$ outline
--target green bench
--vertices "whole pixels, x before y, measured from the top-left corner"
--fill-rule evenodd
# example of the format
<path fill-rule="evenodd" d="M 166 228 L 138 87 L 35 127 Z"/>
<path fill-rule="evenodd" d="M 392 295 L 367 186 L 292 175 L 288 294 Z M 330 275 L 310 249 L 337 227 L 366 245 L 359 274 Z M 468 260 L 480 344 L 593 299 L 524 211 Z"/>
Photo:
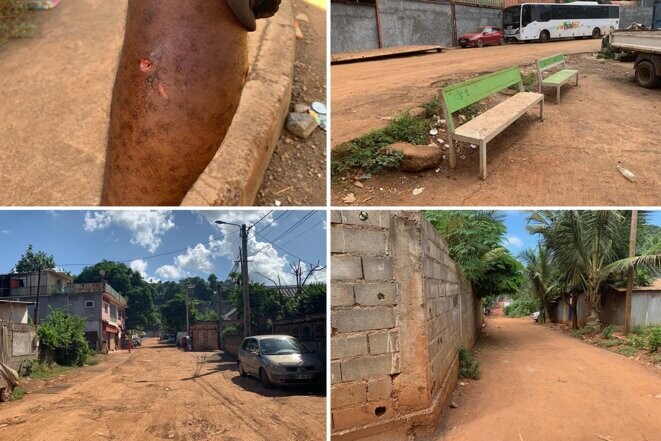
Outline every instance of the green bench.
<path fill-rule="evenodd" d="M 561 69 L 544 78 L 544 72 L 559 66 L 564 67 L 565 61 L 563 54 L 560 54 L 537 60 L 536 64 L 539 88 L 539 92 L 542 93 L 543 86 L 556 87 L 556 102 L 560 103 L 560 91 L 562 86 L 570 81 L 572 77 L 575 77 L 575 85 L 578 86 L 578 70 L 570 69 Z"/>
<path fill-rule="evenodd" d="M 531 108 L 539 104 L 540 108 L 540 120 L 543 120 L 544 94 L 524 91 L 520 71 L 516 66 L 506 69 L 442 88 L 440 94 L 439 100 L 443 109 L 448 130 L 450 167 L 454 169 L 456 165 L 456 152 L 454 146 L 454 141 L 461 141 L 479 145 L 480 163 L 480 175 L 482 179 L 486 179 L 487 173 L 487 166 L 486 149 L 487 143 L 524 114 Z M 453 117 L 454 113 L 514 85 L 518 85 L 519 92 L 469 121 L 455 128 Z"/>

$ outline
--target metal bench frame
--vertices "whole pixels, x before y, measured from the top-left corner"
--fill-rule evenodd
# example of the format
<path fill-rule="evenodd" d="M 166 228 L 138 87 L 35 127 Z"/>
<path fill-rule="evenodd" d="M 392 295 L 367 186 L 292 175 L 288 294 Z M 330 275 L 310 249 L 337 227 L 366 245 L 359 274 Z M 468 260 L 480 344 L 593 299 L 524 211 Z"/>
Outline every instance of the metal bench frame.
<path fill-rule="evenodd" d="M 442 88 L 439 94 L 439 101 L 443 110 L 448 131 L 450 168 L 454 169 L 456 165 L 456 153 L 454 145 L 455 141 L 467 142 L 479 145 L 480 163 L 480 176 L 484 181 L 487 176 L 487 160 L 486 149 L 487 143 L 515 121 L 529 109 L 539 104 L 540 108 L 540 120 L 544 121 L 544 94 L 538 94 L 533 103 L 520 108 L 498 127 L 481 137 L 470 137 L 456 134 L 453 117 L 454 113 L 472 104 L 497 93 L 513 85 L 518 85 L 519 92 L 525 92 L 519 68 L 514 66 L 506 69 Z M 480 114 L 471 121 L 475 122 L 480 120 Z"/>
<path fill-rule="evenodd" d="M 557 54 L 549 57 L 536 60 L 537 73 L 538 79 L 538 89 L 539 93 L 543 93 L 542 88 L 544 86 L 556 88 L 556 103 L 560 103 L 560 95 L 561 87 L 569 82 L 574 75 L 575 77 L 575 86 L 578 86 L 579 77 L 578 70 L 568 69 L 564 69 L 565 59 L 562 54 Z M 565 80 L 560 83 L 547 83 L 543 75 L 543 72 L 554 68 L 561 65 L 564 68 L 554 73 L 555 74 L 567 71 L 573 71 L 573 74 L 568 76 Z"/>

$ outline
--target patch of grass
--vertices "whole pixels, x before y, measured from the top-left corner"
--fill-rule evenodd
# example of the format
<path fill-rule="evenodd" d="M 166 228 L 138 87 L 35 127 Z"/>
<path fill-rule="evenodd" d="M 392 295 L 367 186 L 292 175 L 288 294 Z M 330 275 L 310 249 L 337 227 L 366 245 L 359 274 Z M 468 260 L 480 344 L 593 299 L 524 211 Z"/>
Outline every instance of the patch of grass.
<path fill-rule="evenodd" d="M 629 340 L 627 344 L 632 347 L 638 349 L 643 349 L 645 346 L 645 340 L 644 336 L 634 334 L 629 336 Z"/>
<path fill-rule="evenodd" d="M 577 330 L 572 331 L 571 334 L 572 336 L 577 338 L 581 338 L 586 335 L 593 335 L 597 333 L 597 329 L 590 325 L 586 325 L 586 326 Z"/>
<path fill-rule="evenodd" d="M 95 357 L 91 357 L 87 360 L 86 364 L 92 366 L 97 365 L 99 364 L 99 360 Z"/>
<path fill-rule="evenodd" d="M 656 352 L 661 346 L 661 327 L 653 327 L 650 332 L 648 338 L 648 346 L 650 352 Z"/>
<path fill-rule="evenodd" d="M 599 344 L 604 347 L 609 348 L 621 345 L 625 342 L 616 338 L 614 339 L 609 339 L 600 341 Z"/>
<path fill-rule="evenodd" d="M 429 127 L 425 119 L 412 117 L 407 114 L 400 114 L 387 127 L 375 130 L 363 136 L 342 144 L 336 149 L 335 156 L 332 161 L 332 171 L 333 175 L 341 174 L 352 169 L 358 169 L 367 170 L 373 173 L 378 173 L 388 169 L 398 168 L 403 155 L 398 151 L 386 151 L 386 147 L 397 142 L 405 142 L 413 144 L 426 144 Z"/>
<path fill-rule="evenodd" d="M 641 336 L 644 335 L 644 327 L 638 325 L 631 331 L 632 333 L 633 334 Z"/>
<path fill-rule="evenodd" d="M 16 401 L 22 399 L 25 394 L 25 390 L 21 387 L 20 386 L 16 386 L 13 390 L 11 396 L 11 400 Z"/>
<path fill-rule="evenodd" d="M 602 330 L 602 337 L 605 339 L 611 339 L 613 334 L 615 330 L 615 328 L 612 324 L 607 326 Z"/>
<path fill-rule="evenodd" d="M 479 380 L 480 376 L 479 363 L 470 352 L 466 348 L 462 346 L 459 351 L 459 378 L 467 378 Z"/>
<path fill-rule="evenodd" d="M 71 370 L 73 368 L 66 366 L 62 366 L 55 364 L 49 367 L 47 364 L 38 362 L 32 366 L 32 372 L 30 376 L 33 380 L 34 379 L 42 380 L 61 375 Z"/>
<path fill-rule="evenodd" d="M 25 16 L 27 9 L 27 3 L 23 0 L 0 0 L 0 47 L 10 38 L 22 38 L 34 36 L 34 26 L 26 21 Z"/>
<path fill-rule="evenodd" d="M 661 364 L 661 354 L 652 354 L 654 355 L 650 355 L 650 361 L 654 364 Z"/>
<path fill-rule="evenodd" d="M 441 110 L 439 99 L 436 95 L 435 97 L 428 101 L 422 104 L 421 105 L 420 107 L 424 108 L 426 112 L 427 116 L 437 115 L 440 114 Z"/>
<path fill-rule="evenodd" d="M 468 122 L 477 116 L 482 112 L 482 109 L 478 101 L 466 107 L 460 111 L 460 114 L 463 114 L 466 118 Z"/>
<path fill-rule="evenodd" d="M 623 355 L 627 356 L 631 356 L 635 355 L 638 351 L 636 348 L 629 346 L 621 346 L 614 350 Z"/>

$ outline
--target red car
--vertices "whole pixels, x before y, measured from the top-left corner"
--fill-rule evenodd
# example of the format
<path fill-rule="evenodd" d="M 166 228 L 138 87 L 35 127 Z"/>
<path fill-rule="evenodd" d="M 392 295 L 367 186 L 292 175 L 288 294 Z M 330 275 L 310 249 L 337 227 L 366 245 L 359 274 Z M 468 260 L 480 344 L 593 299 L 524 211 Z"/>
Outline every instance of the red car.
<path fill-rule="evenodd" d="M 482 47 L 485 45 L 499 45 L 504 43 L 505 39 L 504 33 L 500 28 L 491 26 L 486 26 L 477 28 L 472 32 L 464 34 L 458 39 L 460 46 L 464 48 L 470 46 Z"/>

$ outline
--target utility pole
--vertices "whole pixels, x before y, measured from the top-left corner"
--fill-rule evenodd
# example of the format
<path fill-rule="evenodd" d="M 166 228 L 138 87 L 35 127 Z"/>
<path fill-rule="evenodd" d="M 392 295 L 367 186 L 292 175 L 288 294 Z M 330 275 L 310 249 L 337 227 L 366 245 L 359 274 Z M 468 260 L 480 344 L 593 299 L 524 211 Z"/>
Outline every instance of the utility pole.
<path fill-rule="evenodd" d="M 631 311 L 632 294 L 634 274 L 633 268 L 629 268 L 627 276 L 627 280 L 625 304 L 625 318 L 624 335 L 628 335 L 630 331 Z M 631 223 L 629 243 L 629 257 L 635 257 L 636 245 L 637 230 L 638 210 L 632 210 L 631 217 Z"/>
<path fill-rule="evenodd" d="M 194 285 L 187 285 L 186 296 L 185 302 L 186 320 L 186 331 L 188 335 L 190 335 L 189 324 L 189 291 L 195 287 Z"/>
<path fill-rule="evenodd" d="M 241 228 L 242 249 L 241 254 L 242 286 L 243 310 L 244 332 L 244 338 L 252 335 L 251 330 L 251 325 L 249 293 L 248 262 L 247 241 L 248 229 L 246 225 L 242 223 Z"/>

